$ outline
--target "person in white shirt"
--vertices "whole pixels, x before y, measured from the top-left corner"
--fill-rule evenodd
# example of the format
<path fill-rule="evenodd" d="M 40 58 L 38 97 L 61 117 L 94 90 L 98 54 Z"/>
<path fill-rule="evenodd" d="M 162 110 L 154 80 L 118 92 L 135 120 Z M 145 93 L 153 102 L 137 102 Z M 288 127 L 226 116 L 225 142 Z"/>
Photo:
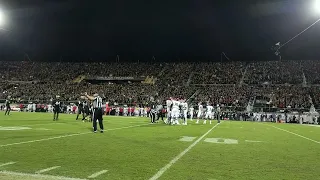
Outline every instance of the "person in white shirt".
<path fill-rule="evenodd" d="M 27 108 L 28 112 L 31 112 L 32 110 L 32 105 L 33 104 L 29 103 Z"/>
<path fill-rule="evenodd" d="M 36 110 L 36 104 L 34 102 L 32 105 L 32 112 L 35 112 Z"/>
<path fill-rule="evenodd" d="M 140 109 L 137 105 L 134 109 L 134 113 L 136 117 L 138 117 L 140 112 Z"/>
<path fill-rule="evenodd" d="M 147 117 L 148 112 L 148 108 L 146 107 L 144 107 L 144 117 Z"/>
<path fill-rule="evenodd" d="M 205 119 L 203 123 L 204 124 L 206 124 L 206 121 L 209 120 L 211 125 L 212 121 L 213 106 L 212 105 L 208 103 L 206 107 L 206 110 Z"/>
<path fill-rule="evenodd" d="M 120 107 L 118 106 L 117 105 L 116 109 L 115 113 L 116 111 L 115 115 L 118 116 L 119 116 L 120 111 Z"/>
<path fill-rule="evenodd" d="M 180 103 L 178 100 L 172 99 L 171 111 L 172 125 L 176 124 L 179 125 L 180 125 L 179 121 L 178 120 L 180 113 L 179 109 Z"/>
<path fill-rule="evenodd" d="M 169 98 L 171 99 L 166 100 L 167 112 L 167 118 L 165 122 L 167 124 L 171 124 L 171 109 L 172 101 L 172 97 Z"/>
<path fill-rule="evenodd" d="M 199 118 L 200 120 L 202 116 L 203 106 L 201 102 L 198 103 L 198 108 L 197 119 L 196 123 L 198 124 L 199 122 Z"/>
<path fill-rule="evenodd" d="M 123 116 L 128 116 L 128 106 L 126 105 L 124 105 L 123 112 Z"/>
<path fill-rule="evenodd" d="M 193 121 L 194 109 L 192 105 L 189 109 L 190 120 Z"/>
<path fill-rule="evenodd" d="M 181 101 L 181 108 L 182 114 L 183 124 L 182 122 L 183 125 L 187 125 L 187 119 L 188 105 L 185 99 L 184 99 L 182 100 Z"/>

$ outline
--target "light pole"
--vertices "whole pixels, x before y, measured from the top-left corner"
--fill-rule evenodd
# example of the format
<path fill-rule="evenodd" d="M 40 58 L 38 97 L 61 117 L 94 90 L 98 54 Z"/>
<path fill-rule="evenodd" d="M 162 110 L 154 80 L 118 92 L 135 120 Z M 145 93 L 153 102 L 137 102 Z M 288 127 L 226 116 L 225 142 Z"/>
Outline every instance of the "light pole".
<path fill-rule="evenodd" d="M 297 34 L 290 39 L 288 40 L 284 43 L 283 44 L 279 42 L 275 44 L 276 45 L 272 47 L 273 52 L 274 50 L 275 55 L 279 57 L 280 61 L 281 60 L 280 49 L 292 41 L 299 36 L 312 27 L 320 21 L 320 18 L 318 18 L 315 22 L 310 25 L 302 31 Z M 320 14 L 320 0 L 314 0 L 314 4 L 312 6 L 313 11 L 317 14 Z"/>

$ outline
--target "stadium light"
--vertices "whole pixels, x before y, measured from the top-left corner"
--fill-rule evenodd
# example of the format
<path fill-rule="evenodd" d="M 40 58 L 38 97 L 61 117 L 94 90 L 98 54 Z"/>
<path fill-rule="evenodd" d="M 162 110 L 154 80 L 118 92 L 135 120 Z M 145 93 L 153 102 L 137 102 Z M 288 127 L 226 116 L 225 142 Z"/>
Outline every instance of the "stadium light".
<path fill-rule="evenodd" d="M 320 0 L 314 0 L 313 8 L 315 12 L 315 13 L 320 14 Z"/>
<path fill-rule="evenodd" d="M 0 28 L 2 28 L 4 24 L 5 19 L 3 11 L 0 9 Z"/>

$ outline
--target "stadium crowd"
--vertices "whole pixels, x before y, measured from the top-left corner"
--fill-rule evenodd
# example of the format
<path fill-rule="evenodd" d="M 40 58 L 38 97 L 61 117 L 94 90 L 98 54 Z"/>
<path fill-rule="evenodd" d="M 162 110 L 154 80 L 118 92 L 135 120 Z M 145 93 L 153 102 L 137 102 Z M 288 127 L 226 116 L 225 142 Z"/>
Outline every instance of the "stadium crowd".
<path fill-rule="evenodd" d="M 282 108 L 286 107 L 299 108 L 304 108 L 309 107 L 312 103 L 319 107 L 320 99 L 320 89 L 316 85 L 320 80 L 320 74 L 317 72 L 320 67 L 320 63 L 316 61 L 280 61 L 252 62 L 248 63 L 240 62 L 211 63 L 98 63 L 34 62 L 8 62 L 0 61 L 0 99 L 4 99 L 9 95 L 14 99 L 18 101 L 35 101 L 42 102 L 47 101 L 55 97 L 55 95 L 60 95 L 63 101 L 77 101 L 83 92 L 93 93 L 98 92 L 104 97 L 106 101 L 113 103 L 128 103 L 145 104 L 151 100 L 157 99 L 163 101 L 169 97 L 189 98 L 193 95 L 193 103 L 210 101 L 228 106 L 245 106 L 256 97 L 265 97 L 269 106 Z M 158 80 L 153 84 L 147 84 L 124 81 L 120 83 L 111 82 L 103 83 L 97 83 L 88 82 L 84 80 L 75 84 L 74 80 L 81 75 L 88 77 L 139 77 L 154 76 Z"/>

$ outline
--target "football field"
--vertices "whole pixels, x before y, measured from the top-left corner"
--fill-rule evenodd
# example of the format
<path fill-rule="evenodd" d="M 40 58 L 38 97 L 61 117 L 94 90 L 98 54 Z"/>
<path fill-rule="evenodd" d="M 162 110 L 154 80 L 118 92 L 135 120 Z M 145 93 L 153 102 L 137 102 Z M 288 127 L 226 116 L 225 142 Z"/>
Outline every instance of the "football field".
<path fill-rule="evenodd" d="M 320 179 L 320 126 L 231 121 L 224 121 L 218 125 L 216 121 L 211 124 L 195 124 L 195 121 L 189 121 L 187 126 L 169 126 L 160 122 L 156 124 L 149 124 L 149 119 L 137 117 L 122 117 L 104 116 L 105 133 L 92 133 L 92 124 L 75 120 L 76 115 L 60 114 L 60 121 L 52 121 L 52 114 L 46 113 L 24 113 L 14 112 L 9 116 L 4 116 L 1 111 L 0 118 L 0 180 L 49 180 L 68 179 L 72 180 L 93 179 L 117 179 L 121 180 L 138 179 L 146 180 L 150 179 L 177 180 L 224 180 L 235 179 L 246 180 L 250 179 L 265 180 L 293 180 L 297 179 L 310 180 Z"/>

